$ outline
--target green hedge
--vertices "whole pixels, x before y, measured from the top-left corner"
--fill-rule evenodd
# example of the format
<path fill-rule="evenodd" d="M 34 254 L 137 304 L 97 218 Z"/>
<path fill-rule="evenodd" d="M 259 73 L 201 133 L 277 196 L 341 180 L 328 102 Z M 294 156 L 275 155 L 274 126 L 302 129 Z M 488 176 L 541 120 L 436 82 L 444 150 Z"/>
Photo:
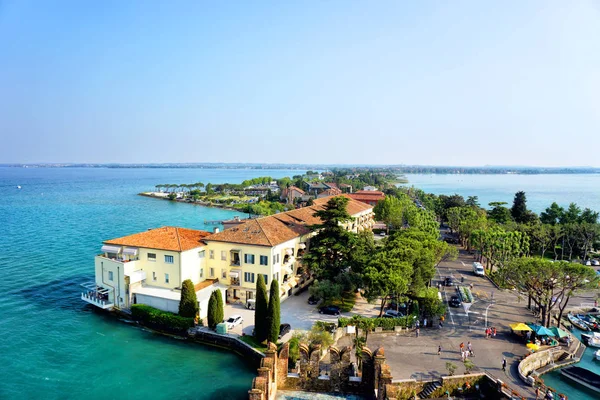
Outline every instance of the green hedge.
<path fill-rule="evenodd" d="M 141 304 L 135 304 L 131 306 L 132 316 L 137 320 L 145 324 L 155 328 L 173 331 L 185 331 L 189 328 L 194 326 L 194 319 L 184 317 L 157 309 L 147 305 Z"/>
<path fill-rule="evenodd" d="M 405 328 L 413 325 L 413 321 L 416 320 L 411 316 L 406 317 L 394 318 L 373 318 L 359 317 L 363 319 L 371 320 L 373 328 L 380 327 L 384 330 L 393 330 L 395 326 L 400 326 Z M 354 323 L 353 319 L 349 318 L 342 318 L 344 317 L 338 319 L 338 326 L 343 328 L 349 325 L 353 325 Z"/>

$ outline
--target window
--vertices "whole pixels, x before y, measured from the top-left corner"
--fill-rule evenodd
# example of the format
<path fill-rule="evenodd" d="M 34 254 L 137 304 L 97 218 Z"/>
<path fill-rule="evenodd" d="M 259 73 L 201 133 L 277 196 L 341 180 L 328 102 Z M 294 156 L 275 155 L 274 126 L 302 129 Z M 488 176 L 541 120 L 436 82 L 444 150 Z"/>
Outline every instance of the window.
<path fill-rule="evenodd" d="M 164 258 L 165 259 L 165 263 L 169 263 L 170 264 L 174 263 L 174 257 L 170 255 L 165 255 Z"/>
<path fill-rule="evenodd" d="M 260 258 L 260 265 L 262 265 L 267 266 L 268 264 L 268 256 L 265 256 L 261 255 Z"/>
<path fill-rule="evenodd" d="M 148 261 L 150 261 L 155 262 L 156 260 L 156 254 L 154 253 L 148 253 L 147 255 Z"/>
<path fill-rule="evenodd" d="M 198 254 L 198 255 L 200 259 L 204 259 L 205 257 L 205 250 L 201 250 Z"/>
<path fill-rule="evenodd" d="M 273 257 L 273 265 L 278 264 L 280 259 L 280 254 L 275 254 Z"/>
<path fill-rule="evenodd" d="M 214 277 L 214 268 L 210 268 L 210 277 Z"/>
<path fill-rule="evenodd" d="M 157 281 L 157 279 L 156 272 L 152 272 L 153 281 Z"/>
<path fill-rule="evenodd" d="M 214 250 L 209 250 L 209 257 L 210 259 L 214 259 Z"/>
<path fill-rule="evenodd" d="M 278 281 L 279 283 L 279 272 L 278 272 L 274 274 L 274 279 Z"/>
<path fill-rule="evenodd" d="M 222 250 L 221 253 L 221 259 L 222 261 L 226 261 L 227 259 L 227 252 L 224 250 Z"/>
<path fill-rule="evenodd" d="M 268 285 L 268 280 L 269 276 L 265 274 L 263 274 L 263 277 L 266 285 Z"/>
<path fill-rule="evenodd" d="M 165 273 L 165 283 L 169 283 L 169 274 L 167 273 Z"/>
<path fill-rule="evenodd" d="M 231 251 L 230 258 L 231 256 L 231 264 L 229 265 L 238 266 L 240 265 L 240 252 L 238 251 Z"/>
<path fill-rule="evenodd" d="M 247 264 L 254 264 L 255 260 L 255 256 L 252 254 L 244 254 L 244 262 Z"/>
<path fill-rule="evenodd" d="M 222 279 L 226 279 L 227 277 L 227 273 L 225 269 L 222 269 Z"/>
<path fill-rule="evenodd" d="M 200 269 L 199 272 L 199 277 L 202 278 L 203 278 L 203 269 Z"/>
<path fill-rule="evenodd" d="M 108 279 L 111 281 L 113 281 L 113 271 L 108 271 Z"/>
<path fill-rule="evenodd" d="M 254 283 L 255 281 L 255 275 L 254 273 L 246 272 L 244 274 L 244 281 L 250 283 Z"/>

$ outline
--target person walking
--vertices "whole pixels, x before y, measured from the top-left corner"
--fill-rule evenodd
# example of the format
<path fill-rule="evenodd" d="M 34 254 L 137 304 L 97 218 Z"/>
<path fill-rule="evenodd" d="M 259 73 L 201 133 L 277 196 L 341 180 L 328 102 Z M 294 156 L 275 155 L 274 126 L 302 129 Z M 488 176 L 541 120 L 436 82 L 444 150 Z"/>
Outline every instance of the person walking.
<path fill-rule="evenodd" d="M 492 337 L 495 338 L 497 333 L 496 327 L 493 327 L 492 330 Z"/>
<path fill-rule="evenodd" d="M 472 345 L 470 341 L 467 344 L 467 349 L 469 356 L 473 357 Z"/>
<path fill-rule="evenodd" d="M 502 364 L 502 369 L 505 373 L 506 369 L 507 362 L 505 357 L 503 357 Z"/>
<path fill-rule="evenodd" d="M 439 345 L 438 348 L 438 355 L 441 355 L 441 351 L 442 351 L 441 345 Z"/>
<path fill-rule="evenodd" d="M 459 346 L 461 353 L 464 351 L 464 342 L 461 342 Z"/>
<path fill-rule="evenodd" d="M 417 327 L 416 330 L 416 337 L 419 337 L 420 332 L 420 328 Z"/>

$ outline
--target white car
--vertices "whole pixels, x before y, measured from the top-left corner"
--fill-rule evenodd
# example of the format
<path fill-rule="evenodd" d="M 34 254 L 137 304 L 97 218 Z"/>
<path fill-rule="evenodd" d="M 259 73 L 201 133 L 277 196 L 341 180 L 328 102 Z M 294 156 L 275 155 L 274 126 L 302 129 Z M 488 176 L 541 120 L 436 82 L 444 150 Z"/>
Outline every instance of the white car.
<path fill-rule="evenodd" d="M 591 261 L 592 266 L 600 266 L 600 261 L 595 259 Z"/>
<path fill-rule="evenodd" d="M 243 322 L 243 318 L 239 315 L 235 315 L 230 317 L 229 318 L 226 322 L 228 330 L 230 330 L 232 329 Z"/>
<path fill-rule="evenodd" d="M 485 275 L 485 271 L 483 266 L 482 264 L 478 262 L 474 262 L 473 265 L 473 271 L 475 275 L 479 276 L 483 276 Z"/>

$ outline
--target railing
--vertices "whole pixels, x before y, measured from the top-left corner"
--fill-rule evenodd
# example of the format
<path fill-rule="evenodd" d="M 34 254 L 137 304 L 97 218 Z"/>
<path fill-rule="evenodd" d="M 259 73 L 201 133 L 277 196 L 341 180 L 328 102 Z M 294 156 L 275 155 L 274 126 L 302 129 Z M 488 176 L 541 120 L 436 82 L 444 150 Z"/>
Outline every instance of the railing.
<path fill-rule="evenodd" d="M 81 294 L 81 298 L 82 300 L 87 302 L 100 308 L 105 309 L 114 307 L 114 303 L 109 301 L 107 296 L 105 297 L 96 296 L 93 292 L 89 292 L 87 293 L 83 293 Z"/>
<path fill-rule="evenodd" d="M 122 257 L 118 257 L 114 258 L 106 257 L 104 253 L 101 253 L 96 256 L 104 258 L 108 260 L 115 261 L 119 262 L 124 263 L 132 261 L 138 261 L 140 257 L 136 257 L 127 259 Z"/>

